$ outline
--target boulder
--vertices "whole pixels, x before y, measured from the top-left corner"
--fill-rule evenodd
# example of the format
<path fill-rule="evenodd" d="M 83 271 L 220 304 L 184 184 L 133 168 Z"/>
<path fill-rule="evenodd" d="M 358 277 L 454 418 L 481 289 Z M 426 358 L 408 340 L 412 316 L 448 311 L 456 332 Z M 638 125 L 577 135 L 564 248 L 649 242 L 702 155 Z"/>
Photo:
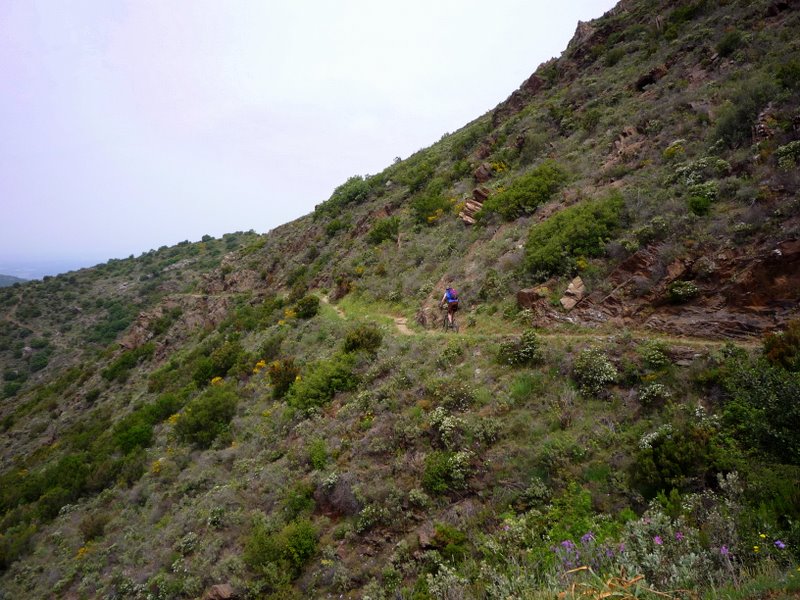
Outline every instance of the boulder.
<path fill-rule="evenodd" d="M 492 176 L 492 172 L 491 165 L 483 163 L 473 172 L 473 176 L 476 181 L 480 183 L 483 183 L 489 180 Z"/>
<path fill-rule="evenodd" d="M 560 300 L 561 305 L 568 311 L 573 309 L 584 297 L 586 292 L 584 283 L 580 277 L 575 277 L 569 285 L 564 296 Z"/>
<path fill-rule="evenodd" d="M 560 299 L 560 302 L 564 309 L 568 311 L 575 307 L 579 301 L 569 296 L 565 296 Z"/>
<path fill-rule="evenodd" d="M 575 297 L 579 300 L 582 299 L 585 294 L 585 285 L 580 277 L 576 277 L 569 285 L 566 292 L 566 295 Z"/>
<path fill-rule="evenodd" d="M 538 287 L 519 290 L 516 295 L 517 303 L 520 308 L 531 308 L 540 300 L 549 296 L 550 292 L 548 288 L 544 286 L 538 286 Z"/>

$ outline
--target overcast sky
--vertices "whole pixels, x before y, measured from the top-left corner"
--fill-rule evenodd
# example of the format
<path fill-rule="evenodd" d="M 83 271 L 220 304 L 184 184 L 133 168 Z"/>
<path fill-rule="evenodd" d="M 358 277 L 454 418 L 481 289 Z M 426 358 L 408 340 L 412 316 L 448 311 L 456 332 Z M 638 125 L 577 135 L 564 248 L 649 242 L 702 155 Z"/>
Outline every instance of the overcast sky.
<path fill-rule="evenodd" d="M 377 0 L 48 0 L 1 0 L 0 9 L 0 273 L 34 277 L 123 257 L 186 240 L 251 228 L 261 233 L 310 211 L 351 175 L 378 173 L 397 156 L 406 157 L 493 108 L 523 82 L 541 62 L 561 54 L 580 20 L 596 19 L 616 3 L 610 0 L 580 0 L 568 2 L 507 0 L 408 0 L 388 3 Z"/>

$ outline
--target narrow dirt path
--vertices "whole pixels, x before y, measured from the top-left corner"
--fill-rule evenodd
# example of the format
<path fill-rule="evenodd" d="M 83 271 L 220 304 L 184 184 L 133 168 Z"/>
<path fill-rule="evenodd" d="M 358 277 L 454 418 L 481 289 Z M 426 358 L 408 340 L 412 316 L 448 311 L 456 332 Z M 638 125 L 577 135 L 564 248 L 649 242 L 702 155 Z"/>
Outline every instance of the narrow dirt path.
<path fill-rule="evenodd" d="M 408 319 L 405 317 L 392 317 L 395 325 L 398 331 L 403 335 L 411 336 L 416 333 L 409 329 L 407 325 Z"/>
<path fill-rule="evenodd" d="M 714 349 L 719 348 L 730 342 L 742 347 L 755 348 L 761 344 L 761 339 L 743 340 L 724 340 L 661 335 L 654 331 L 643 331 L 631 330 L 630 335 L 636 339 L 656 339 L 674 347 L 683 347 L 689 349 Z M 619 336 L 620 332 L 609 333 L 605 332 L 586 332 L 574 333 L 573 332 L 541 332 L 537 335 L 543 339 L 562 340 L 581 342 L 591 342 L 602 343 Z M 424 329 L 415 331 L 408 327 L 408 318 L 382 313 L 381 316 L 392 320 L 398 333 L 405 336 L 424 335 L 437 335 L 441 332 L 437 329 Z M 499 333 L 475 334 L 463 333 L 459 334 L 466 337 L 501 339 L 513 337 L 514 333 Z M 331 307 L 341 319 L 347 320 L 347 315 L 338 305 L 331 304 L 327 296 L 322 296 L 321 301 Z"/>
<path fill-rule="evenodd" d="M 327 295 L 323 295 L 321 298 L 321 302 L 331 307 L 340 318 L 347 321 L 347 316 L 339 306 L 334 304 L 331 304 Z"/>

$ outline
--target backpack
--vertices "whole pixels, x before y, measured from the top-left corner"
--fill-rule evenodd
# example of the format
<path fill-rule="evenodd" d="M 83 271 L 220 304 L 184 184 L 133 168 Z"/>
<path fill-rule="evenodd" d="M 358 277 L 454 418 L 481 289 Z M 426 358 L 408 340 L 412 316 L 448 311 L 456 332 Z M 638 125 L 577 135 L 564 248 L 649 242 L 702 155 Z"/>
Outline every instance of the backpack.
<path fill-rule="evenodd" d="M 452 288 L 448 288 L 446 291 L 446 296 L 448 303 L 454 302 L 458 302 L 458 294 L 456 290 Z"/>

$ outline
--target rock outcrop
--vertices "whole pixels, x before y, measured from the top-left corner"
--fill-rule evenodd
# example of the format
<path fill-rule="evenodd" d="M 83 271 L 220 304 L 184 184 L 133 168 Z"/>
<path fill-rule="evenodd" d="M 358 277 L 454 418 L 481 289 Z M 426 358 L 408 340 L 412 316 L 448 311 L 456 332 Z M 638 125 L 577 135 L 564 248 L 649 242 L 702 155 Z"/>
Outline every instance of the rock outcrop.
<path fill-rule="evenodd" d="M 482 209 L 483 203 L 488 197 L 490 192 L 487 188 L 482 187 L 474 189 L 471 197 L 466 200 L 464 206 L 458 215 L 466 224 L 476 224 L 476 214 Z"/>
<path fill-rule="evenodd" d="M 585 296 L 585 285 L 580 277 L 575 277 L 569 285 L 564 296 L 560 299 L 560 303 L 566 311 L 571 311 Z"/>

